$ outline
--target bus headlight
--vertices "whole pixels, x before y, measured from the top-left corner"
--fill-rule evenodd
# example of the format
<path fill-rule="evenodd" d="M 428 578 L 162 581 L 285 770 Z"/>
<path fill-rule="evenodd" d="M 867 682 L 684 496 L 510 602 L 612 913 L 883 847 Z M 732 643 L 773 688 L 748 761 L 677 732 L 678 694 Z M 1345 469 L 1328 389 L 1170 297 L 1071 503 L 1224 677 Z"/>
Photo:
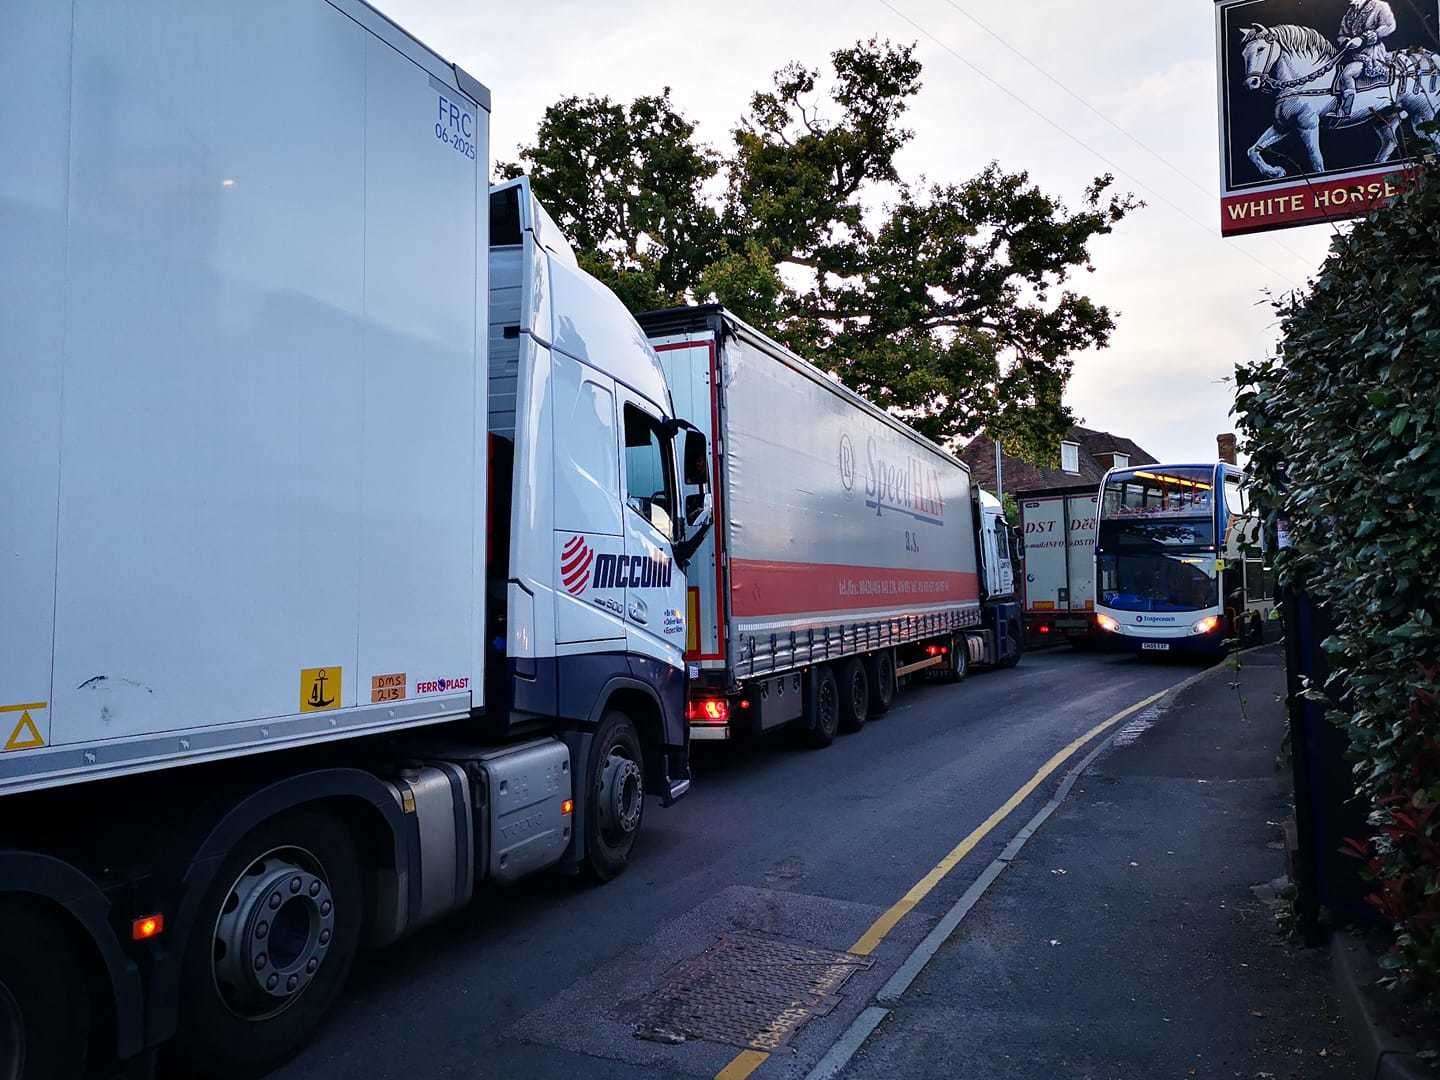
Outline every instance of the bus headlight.
<path fill-rule="evenodd" d="M 1219 615 L 1211 615 L 1200 619 L 1194 623 L 1192 631 L 1197 634 L 1206 634 L 1212 632 L 1221 622 Z"/>
<path fill-rule="evenodd" d="M 1099 612 L 1096 616 L 1097 625 L 1103 630 L 1107 632 L 1119 632 L 1120 628 L 1118 621 L 1109 616 Z"/>

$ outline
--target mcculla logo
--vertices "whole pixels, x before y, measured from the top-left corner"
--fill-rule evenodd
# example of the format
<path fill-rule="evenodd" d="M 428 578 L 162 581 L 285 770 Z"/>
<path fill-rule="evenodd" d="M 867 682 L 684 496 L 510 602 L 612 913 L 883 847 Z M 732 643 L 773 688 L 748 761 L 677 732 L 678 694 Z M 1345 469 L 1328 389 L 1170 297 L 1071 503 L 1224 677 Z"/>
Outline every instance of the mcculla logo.
<path fill-rule="evenodd" d="M 573 596 L 581 596 L 587 589 L 638 588 L 658 588 L 671 586 L 673 578 L 673 562 L 668 554 L 657 552 L 652 555 L 625 555 L 594 551 L 584 536 L 577 535 L 568 540 L 562 551 L 560 568 L 562 585 Z"/>

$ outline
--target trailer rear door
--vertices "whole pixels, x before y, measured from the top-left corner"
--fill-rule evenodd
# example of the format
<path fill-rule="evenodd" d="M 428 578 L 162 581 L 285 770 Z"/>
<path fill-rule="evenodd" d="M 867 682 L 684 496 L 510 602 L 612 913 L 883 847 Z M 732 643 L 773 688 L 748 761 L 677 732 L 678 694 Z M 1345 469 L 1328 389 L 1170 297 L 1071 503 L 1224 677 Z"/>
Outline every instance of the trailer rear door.
<path fill-rule="evenodd" d="M 1066 547 L 1069 577 L 1068 609 L 1072 611 L 1094 611 L 1094 554 L 1097 523 L 1097 495 L 1072 495 L 1066 499 L 1068 522 Z"/>
<path fill-rule="evenodd" d="M 1067 575 L 1065 498 L 1059 496 L 1026 499 L 1021 503 L 1025 562 L 1025 607 L 1028 612 L 1051 612 L 1068 610 L 1069 585 Z"/>

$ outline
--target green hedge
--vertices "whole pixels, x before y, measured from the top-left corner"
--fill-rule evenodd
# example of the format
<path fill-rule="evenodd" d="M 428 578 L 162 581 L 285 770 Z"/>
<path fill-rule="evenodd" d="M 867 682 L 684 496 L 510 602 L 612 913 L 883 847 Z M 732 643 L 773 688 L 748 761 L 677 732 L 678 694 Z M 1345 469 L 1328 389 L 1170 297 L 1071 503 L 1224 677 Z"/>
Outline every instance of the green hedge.
<path fill-rule="evenodd" d="M 1325 690 L 1338 709 L 1332 716 L 1348 731 L 1358 788 L 1369 803 L 1372 834 L 1352 842 L 1369 861 L 1377 883 L 1372 901 L 1394 925 L 1396 946 L 1387 963 L 1397 979 L 1433 993 L 1440 989 L 1440 629 L 1435 622 L 1440 610 L 1440 173 L 1431 162 L 1410 194 L 1339 233 L 1320 272 L 1307 289 L 1278 303 L 1283 335 L 1277 356 L 1237 367 L 1237 413 L 1269 512 L 1287 521 L 1294 545 L 1277 560 L 1283 582 L 1301 583 L 1328 608 L 1337 629 L 1324 644 L 1335 672 Z"/>

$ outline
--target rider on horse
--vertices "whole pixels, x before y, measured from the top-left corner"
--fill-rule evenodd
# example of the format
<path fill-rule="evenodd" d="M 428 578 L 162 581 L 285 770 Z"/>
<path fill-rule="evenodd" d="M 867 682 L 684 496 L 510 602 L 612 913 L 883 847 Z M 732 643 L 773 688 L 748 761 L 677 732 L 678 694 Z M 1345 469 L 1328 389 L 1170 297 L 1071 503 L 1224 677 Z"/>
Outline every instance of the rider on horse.
<path fill-rule="evenodd" d="M 1340 67 L 1338 79 L 1340 116 L 1348 119 L 1352 112 L 1356 90 L 1356 78 L 1362 74 L 1368 79 L 1383 78 L 1388 72 L 1388 52 L 1382 40 L 1396 31 L 1396 21 L 1390 6 L 1385 0 L 1350 0 L 1349 6 L 1342 16 L 1337 41 L 1343 51 L 1347 51 L 1351 57 Z"/>

